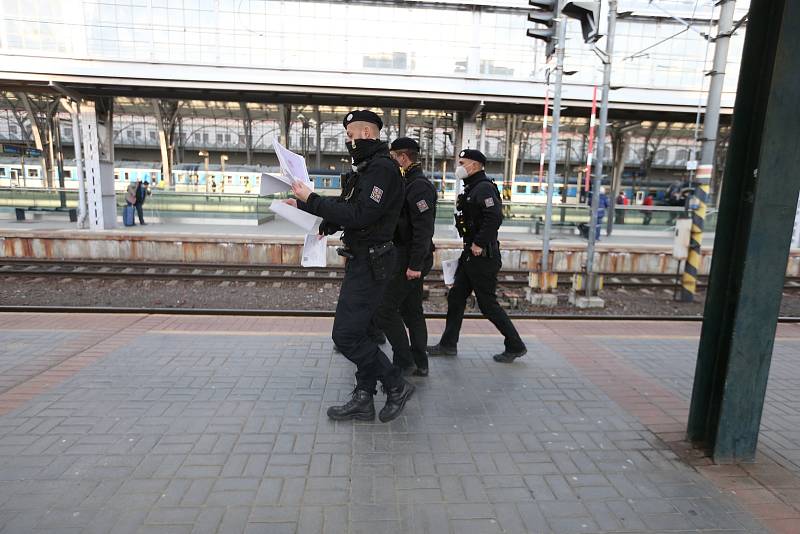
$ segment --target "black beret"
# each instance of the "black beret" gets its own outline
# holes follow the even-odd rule
[[[419,152],[420,148],[418,143],[414,139],[407,137],[402,137],[394,140],[391,144],[391,150],[409,150]]]
[[[478,150],[472,149],[463,149],[459,154],[459,158],[469,159],[480,163],[483,165],[485,165],[487,161],[483,153]]]
[[[379,130],[383,128],[383,123],[380,117],[374,112],[367,110],[354,110],[346,115],[343,121],[343,126],[346,128],[350,123],[359,121],[372,123],[378,126]]]

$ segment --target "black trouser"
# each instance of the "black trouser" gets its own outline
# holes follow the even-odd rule
[[[139,222],[144,225],[143,208],[143,204],[139,202],[138,202],[134,204],[136,211],[138,215]]]
[[[368,335],[370,323],[381,301],[389,280],[378,281],[374,279],[367,254],[364,253],[346,261],[344,278],[341,287],[333,326],[332,339],[343,355],[356,365],[357,388],[375,394],[377,381],[381,381],[387,388],[394,387],[398,382],[399,371]],[[385,259],[391,265],[386,271],[390,273],[396,252],[391,250]]]
[[[513,352],[523,351],[526,347],[505,311],[500,306],[496,298],[497,275],[502,265],[498,252],[497,257],[474,256],[469,249],[465,249],[460,257],[453,285],[448,294],[448,309],[445,329],[439,344],[446,347],[456,347],[459,339],[467,298],[474,291],[481,312],[498,330],[505,338],[504,343],[507,350]]]
[[[376,315],[378,325],[385,334],[393,349],[393,364],[400,368],[406,368],[414,365],[422,369],[428,369],[428,359],[426,350],[427,342],[427,331],[422,303],[423,291],[423,278],[431,268],[428,264],[423,270],[423,277],[412,280],[406,279],[406,262],[400,262],[400,268],[396,269],[390,281],[381,304]],[[398,254],[406,254],[401,249]],[[408,336],[405,329],[408,328]]]

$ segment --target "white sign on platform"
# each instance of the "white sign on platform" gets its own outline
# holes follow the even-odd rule
[[[674,234],[673,251],[673,258],[679,260],[685,260],[688,256],[688,252],[690,243],[692,223],[692,219],[685,218],[683,219],[677,219],[676,222]]]

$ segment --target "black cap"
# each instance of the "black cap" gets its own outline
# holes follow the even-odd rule
[[[459,158],[469,159],[480,163],[485,166],[487,161],[483,153],[478,150],[472,149],[463,149],[459,154]]]
[[[354,110],[346,115],[343,121],[343,126],[346,128],[350,123],[360,121],[372,123],[378,126],[379,130],[383,128],[383,123],[380,117],[374,112],[367,110]]]
[[[418,142],[411,138],[407,137],[401,137],[394,140],[391,144],[391,150],[408,150],[412,151],[419,152],[420,148]]]

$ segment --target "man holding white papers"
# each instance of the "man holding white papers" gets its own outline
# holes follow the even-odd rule
[[[388,400],[378,416],[383,423],[399,416],[415,387],[401,377],[399,371],[368,335],[369,326],[383,295],[394,267],[396,253],[392,239],[404,198],[404,184],[396,163],[390,158],[388,145],[378,139],[383,121],[368,109],[350,112],[343,121],[348,140],[346,144],[352,158],[354,171],[347,183],[348,190],[340,198],[326,197],[315,194],[302,181],[292,185],[300,209],[323,218],[319,233],[331,234],[342,228],[345,247],[337,250],[346,260],[345,275],[341,287],[332,334],[333,341],[345,356],[356,365],[356,384],[351,400],[343,405],[329,407],[327,414],[333,420],[372,420],[375,416],[373,396],[377,393],[376,386],[380,380]]]
[[[390,282],[377,313],[377,324],[385,334],[393,349],[393,363],[400,368],[403,375],[409,374],[422,377],[428,376],[427,333],[422,301],[423,295],[423,280],[433,265],[433,241],[437,195],[435,187],[425,175],[419,162],[419,144],[407,136],[395,140],[391,145],[391,155],[401,168],[405,181],[405,199],[393,240],[397,249],[398,259]]]

